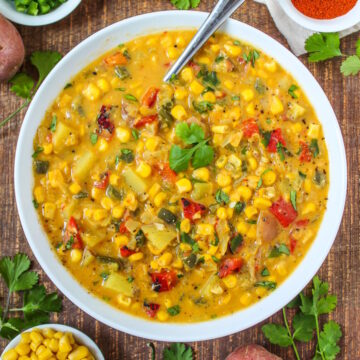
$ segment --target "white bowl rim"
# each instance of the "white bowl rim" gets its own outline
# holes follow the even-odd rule
[[[38,15],[34,16],[22,13],[17,11],[12,3],[8,0],[0,0],[0,13],[5,17],[11,21],[20,24],[30,26],[41,26],[51,24],[56,22],[64,18],[68,15],[80,4],[81,0],[69,0],[61,5],[57,8],[44,15]]]
[[[322,123],[328,147],[330,166],[330,182],[328,208],[325,214],[316,239],[300,264],[278,289],[265,298],[244,310],[209,321],[194,323],[160,323],[138,318],[116,309],[89,294],[64,268],[48,245],[48,241],[39,223],[37,214],[32,205],[32,184],[29,180],[29,174],[32,170],[32,140],[38,125],[48,107],[69,79],[64,74],[69,64],[72,76],[92,60],[106,51],[98,43],[103,42],[107,50],[123,42],[142,34],[155,33],[164,30],[172,30],[198,27],[204,20],[208,14],[203,12],[164,11],[141,15],[123,20],[97,32],[79,44],[65,56],[48,76],[37,92],[27,112],[20,132],[15,159],[15,193],[20,218],[26,236],[35,256],[46,273],[55,284],[71,301],[88,314],[111,327],[139,337],[162,341],[199,341],[222,337],[248,328],[266,319],[282,308],[303,289],[316,273],[327,255],[335,238],[340,225],[346,197],[347,173],[345,150],[341,132],[333,110],[324,92],[306,67],[291,53],[279,43],[260,31],[250,26],[231,19],[220,29],[234,37],[244,33],[250,43],[274,58],[295,77],[308,96],[316,95],[316,104],[313,105]],[[81,51],[87,55],[85,64],[77,63]]]
[[[66,325],[58,324],[45,324],[37,326],[25,330],[22,332],[31,332],[32,330],[50,328],[57,331],[62,332],[71,332],[79,343],[87,347],[95,358],[97,360],[105,360],[104,356],[95,342],[87,335],[81,331],[75,328]],[[0,357],[8,351],[12,349],[20,342],[21,338],[21,333],[10,341],[3,351]]]
[[[347,13],[341,16],[337,17],[333,19],[315,19],[307,16],[302,13],[293,5],[291,0],[279,0],[278,3],[282,8],[287,15],[294,21],[305,28],[315,31],[320,32],[336,32],[345,30],[350,28],[359,23],[360,23],[360,1],[357,1],[356,5]]]

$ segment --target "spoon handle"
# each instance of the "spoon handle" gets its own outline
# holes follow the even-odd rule
[[[201,26],[193,38],[180,56],[165,76],[163,80],[165,82],[169,81],[174,74],[177,75],[180,71],[191,59],[195,54],[211,36],[239,6],[243,4],[245,0],[219,0],[215,7],[205,21]]]

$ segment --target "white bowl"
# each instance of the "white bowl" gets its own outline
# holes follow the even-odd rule
[[[357,1],[356,6],[347,13],[342,16],[332,19],[321,20],[319,19],[314,19],[305,15],[296,9],[291,0],[279,0],[278,3],[282,8],[287,15],[294,21],[300,25],[308,29],[319,32],[336,32],[351,28],[353,25],[360,23],[360,1]]]
[[[96,344],[92,339],[82,332],[74,328],[68,326],[57,324],[47,324],[41,325],[26,330],[23,332],[28,332],[34,329],[39,329],[50,328],[56,331],[63,332],[71,332],[74,336],[74,337],[78,344],[86,346],[90,351],[95,358],[95,360],[105,360],[104,356]],[[1,356],[5,354],[9,350],[14,348],[20,342],[21,338],[21,334],[17,335],[6,347],[3,352]]]
[[[81,0],[68,0],[57,8],[44,15],[38,15],[36,16],[30,15],[16,11],[15,6],[13,0],[0,0],[0,13],[7,18],[12,21],[19,24],[30,26],[40,26],[50,24],[58,21],[62,19],[72,12],[76,7],[80,4]]]
[[[61,263],[50,247],[48,239],[41,226],[32,202],[32,191],[33,187],[32,164],[33,141],[37,128],[49,107],[68,81],[91,62],[107,51],[140,35],[168,30],[187,29],[200,26],[208,14],[199,12],[168,11],[147,14],[123,20],[96,33],[78,45],[63,58],[45,80],[36,94],[28,110],[22,125],[17,146],[15,162],[15,193],[20,217],[25,234],[36,257],[43,269],[59,289],[72,301],[83,310],[100,321],[116,329],[141,337],[165,341],[194,341],[221,337],[250,327],[264,320],[279,310],[300,292],[313,277],[326,257],[336,236],[342,217],[346,193],[347,174],[345,153],[342,136],[334,113],[326,96],[312,75],[298,59],[280,44],[260,31],[247,25],[234,20],[228,20],[221,30],[234,37],[247,41],[276,59],[280,64],[294,75],[297,81],[311,100],[322,124],[329,152],[330,168],[330,182],[328,207],[316,239],[301,263],[282,285],[267,297],[248,308],[230,315],[206,322],[181,324],[161,323],[138,318],[116,309],[88,293],[71,275]]]

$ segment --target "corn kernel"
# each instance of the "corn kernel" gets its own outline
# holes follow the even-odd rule
[[[167,48],[173,45],[174,42],[173,41],[172,37],[168,34],[163,37],[162,38],[160,41],[161,45],[165,48]]]
[[[244,221],[239,221],[237,225],[236,226],[237,231],[241,234],[244,235],[248,232],[249,228],[249,225]]]
[[[161,266],[167,266],[171,263],[173,255],[169,252],[165,252],[163,255],[162,254],[158,260],[158,264]]]
[[[248,238],[252,239],[256,239],[257,235],[257,230],[256,225],[250,225],[250,227],[247,233],[246,234]]]
[[[225,155],[221,155],[217,160],[215,164],[217,168],[222,168],[226,165],[227,161],[227,156]]]
[[[116,137],[118,138],[121,143],[125,143],[129,142],[130,138],[131,138],[131,134],[129,129],[124,127],[117,127],[115,130]]]
[[[230,90],[232,90],[234,87],[234,83],[230,80],[226,80],[224,83],[225,87],[229,89]]]
[[[113,238],[113,240],[118,247],[122,247],[128,245],[129,241],[128,237],[124,235],[116,234],[115,234]]]
[[[220,51],[220,45],[218,44],[212,44],[210,47],[211,51],[216,54],[217,53]]]
[[[93,217],[95,221],[100,221],[107,217],[108,213],[107,210],[103,209],[96,209],[95,211],[94,209]]]
[[[251,219],[252,218],[256,215],[257,215],[258,211],[255,207],[251,206],[247,206],[244,211],[244,212],[247,217],[247,218]]]
[[[141,177],[146,178],[150,176],[152,170],[150,165],[147,164],[143,162],[141,162],[136,169],[136,171]]]
[[[221,219],[225,220],[227,217],[227,213],[225,208],[223,207],[219,207],[217,210],[216,214],[219,219]]]
[[[300,133],[302,131],[302,127],[301,123],[297,122],[298,123],[293,124],[291,128],[294,133]]]
[[[83,90],[83,94],[88,100],[93,101],[97,100],[100,96],[100,90],[95,84],[91,83]]]
[[[250,166],[251,170],[255,170],[257,168],[258,164],[255,158],[251,157],[248,160],[249,168]]]
[[[53,338],[54,339],[50,339],[49,348],[51,351],[55,353],[58,352],[59,346],[59,341],[57,339]]]
[[[230,289],[235,287],[237,283],[237,279],[235,275],[231,274],[222,279],[222,281],[225,285],[226,287]]]
[[[20,343],[15,347],[15,351],[20,355],[27,355],[31,350],[29,345],[24,343]]]
[[[193,72],[191,68],[189,67],[185,67],[181,72],[181,78],[186,82],[191,82],[194,78]]]
[[[115,206],[112,210],[112,216],[116,219],[120,219],[122,216],[124,212],[124,207],[119,205],[120,206]]]
[[[215,125],[214,127],[213,125],[211,129],[213,133],[218,134],[226,134],[229,130],[229,126],[227,125]]]
[[[241,108],[238,106],[233,107],[230,111],[229,114],[230,119],[233,120],[238,121],[240,119],[241,115]]]
[[[105,152],[108,148],[109,144],[108,144],[107,140],[103,139],[105,138],[100,138],[100,139],[97,144],[97,147],[100,152]]]
[[[81,190],[81,186],[77,183],[72,183],[69,187],[70,192],[73,194],[78,194]]]
[[[27,344],[31,343],[30,333],[29,332],[25,332],[21,334],[21,342],[23,343],[27,343]]]
[[[164,311],[160,310],[159,312],[158,310],[157,316],[158,320],[162,321],[166,321],[169,317],[168,313]]]
[[[153,137],[152,138],[148,138],[145,143],[146,148],[151,151],[155,151],[158,145],[158,139]]]
[[[196,229],[197,234],[205,236],[213,235],[214,233],[214,226],[211,224],[198,224],[197,227],[197,231]]]
[[[132,299],[129,297],[122,294],[119,294],[117,297],[117,302],[121,305],[128,307],[131,305]]]
[[[34,190],[34,197],[37,202],[37,203],[41,203],[45,201],[45,191],[43,187],[41,186],[36,186]]]
[[[44,338],[43,337],[38,331],[31,331],[30,336],[32,342],[37,345],[41,344]]]
[[[129,191],[125,197],[123,201],[123,204],[126,209],[126,206],[129,210],[134,211],[135,211],[138,205],[138,201],[137,201],[135,193],[131,191]]]
[[[221,302],[221,303],[226,305],[227,304],[230,302],[231,298],[232,297],[230,293],[226,294],[226,295],[222,297]]]
[[[239,169],[241,167],[242,163],[241,159],[235,155],[233,154],[231,154],[228,158],[228,163],[234,167],[235,169]]]
[[[210,64],[210,59],[208,57],[204,56],[200,57],[197,60],[197,62],[201,64],[208,65]]]
[[[80,263],[80,262],[82,258],[82,250],[78,249],[72,249],[70,254],[71,260],[74,263]]]
[[[99,189],[100,188],[93,187],[91,191],[91,197],[95,200],[100,200],[100,199],[103,195],[103,190]]]
[[[245,186],[239,186],[237,189],[237,191],[242,199],[246,201],[247,201],[251,198],[252,194],[252,192],[250,188]]]
[[[190,245],[186,243],[180,243],[180,245],[179,245],[181,250],[185,252],[187,251],[191,251],[192,249],[191,245]]]
[[[184,193],[189,192],[192,190],[192,185],[189,179],[184,178],[179,180],[176,183],[177,188],[180,193]]]
[[[172,60],[176,59],[177,58],[179,54],[178,50],[174,47],[171,47],[167,49],[166,53],[168,58]]]
[[[316,211],[316,205],[314,203],[310,202],[306,204],[305,204],[303,208],[301,213],[303,214],[301,215],[306,215],[312,213]]]
[[[284,276],[287,275],[287,271],[286,266],[284,262],[279,262],[276,266],[276,271],[280,276]]]
[[[154,198],[159,191],[160,191],[161,187],[158,183],[154,183],[151,187],[148,192],[150,198]]]
[[[270,72],[273,73],[276,71],[277,67],[277,65],[275,61],[273,59],[272,61],[266,62],[264,65],[265,69]]]
[[[219,295],[223,294],[224,291],[220,284],[216,284],[212,286],[210,290],[212,294]]]
[[[183,268],[183,264],[181,260],[182,259],[177,258],[172,264],[173,267],[177,269],[181,269]]]
[[[253,203],[255,207],[261,210],[264,210],[270,207],[272,203],[271,202],[271,201],[265,198],[255,198]]]
[[[319,137],[320,129],[320,125],[316,124],[310,124],[309,127],[308,133],[307,133],[309,138],[317,138]]]
[[[84,346],[80,346],[78,347],[68,355],[68,359],[71,360],[81,360],[90,355],[88,348]]]
[[[53,219],[55,216],[56,209],[56,205],[55,204],[50,202],[47,202],[43,204],[43,207],[42,212],[44,217],[48,219]]]
[[[195,80],[191,82],[190,87],[190,91],[195,94],[198,95],[200,95],[204,90],[204,86],[200,84],[197,80]]]
[[[38,359],[41,360],[49,360],[53,355],[50,349],[46,348],[39,354],[38,355]]]
[[[53,149],[53,145],[50,143],[46,143],[42,145],[43,149],[43,153],[46,155],[48,155],[52,153]]]
[[[167,198],[167,194],[165,192],[161,192],[157,194],[154,198],[154,205],[158,207],[162,207],[161,206],[166,199]]]
[[[55,188],[63,184],[64,180],[64,178],[61,171],[58,169],[54,169],[56,170],[49,171],[48,174],[47,174],[50,185]]]
[[[246,108],[246,110],[247,114],[252,116],[256,114],[256,112],[255,107],[253,102],[252,102],[248,104]]]
[[[156,261],[152,260],[150,263],[151,268],[155,270],[159,269],[159,265]]]
[[[199,168],[194,170],[192,174],[193,178],[195,178],[195,179],[207,182],[209,180],[210,174],[209,170],[207,168],[203,167],[204,168]]]
[[[143,151],[144,147],[145,146],[143,141],[138,141],[136,147],[136,151],[137,153],[141,153]]]
[[[310,193],[311,191],[312,185],[310,179],[305,179],[304,182],[304,189],[306,193]]]
[[[254,97],[254,91],[251,89],[244,89],[241,93],[242,98],[246,101],[251,101]]]
[[[230,185],[232,183],[232,179],[230,175],[225,172],[220,172],[217,176],[216,180],[218,185],[221,187],[225,187]]]
[[[191,224],[190,220],[186,218],[187,219],[183,219],[180,224],[180,228],[181,232],[187,233],[189,232],[191,228]]]
[[[265,186],[269,186],[274,184],[276,180],[276,173],[274,171],[270,170],[271,171],[267,171],[264,175],[263,173],[262,179],[263,183]]]
[[[263,287],[257,287],[255,291],[255,292],[258,297],[262,297],[266,294],[267,290]]]
[[[108,92],[110,89],[110,85],[106,79],[99,79],[97,82],[97,86],[104,92]]]
[[[166,308],[170,308],[172,306],[172,302],[171,299],[167,298],[164,300],[164,304]]]
[[[174,93],[174,95],[175,99],[180,100],[182,100],[186,98],[187,94],[187,93],[186,89],[182,88],[177,88]]]
[[[276,115],[282,113],[284,109],[283,105],[279,98],[277,96],[273,96],[271,101],[270,108],[270,112],[274,115]]]
[[[12,349],[8,351],[4,354],[3,353],[2,359],[5,360],[17,360],[18,358],[18,354],[15,349]]]
[[[239,56],[241,54],[242,50],[242,48],[238,46],[234,45],[225,44],[224,47],[227,53],[231,56]]]
[[[117,186],[119,184],[120,178],[119,176],[115,174],[111,174],[109,178],[109,183],[114,186]]]
[[[138,253],[133,254],[128,257],[129,261],[133,262],[138,261],[142,259],[143,259],[144,255],[142,252],[138,252]]]
[[[182,47],[186,45],[186,42],[183,36],[178,36],[175,41],[175,42],[178,46]]]
[[[213,92],[209,91],[207,92],[203,95],[203,99],[206,101],[213,103],[217,102],[216,101],[216,97]]]
[[[241,304],[245,306],[247,306],[251,303],[252,297],[251,293],[247,292],[244,293],[244,294],[240,296],[240,300],[239,298]]]

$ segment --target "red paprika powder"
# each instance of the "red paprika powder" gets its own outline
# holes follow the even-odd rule
[[[358,0],[291,0],[294,6],[303,14],[312,18],[319,19],[332,19],[343,15],[349,12],[356,4]]]

